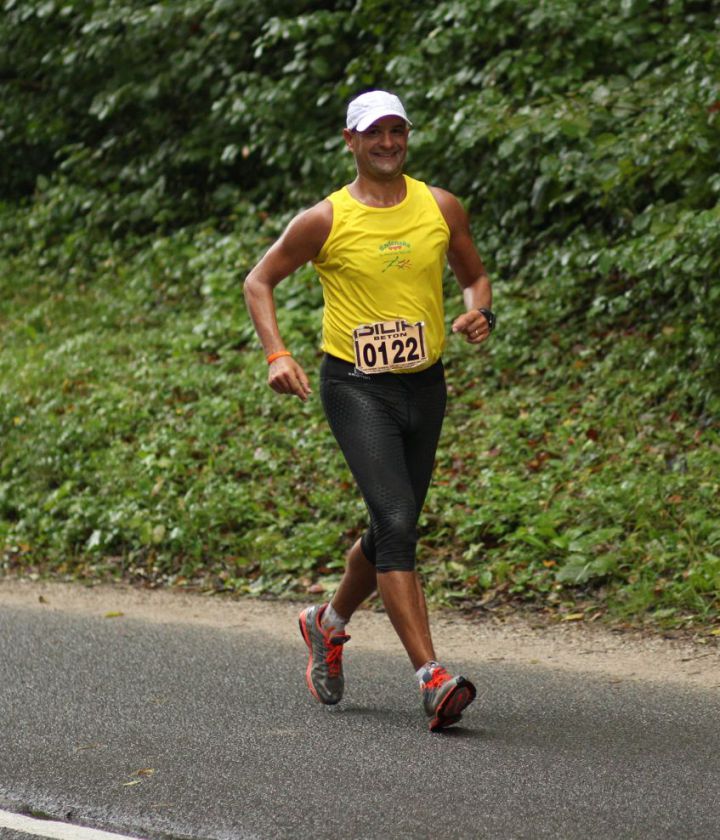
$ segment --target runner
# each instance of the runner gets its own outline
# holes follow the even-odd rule
[[[350,637],[344,630],[356,610],[376,589],[413,665],[432,732],[455,723],[476,694],[473,684],[463,676],[452,676],[436,661],[422,586],[415,568],[417,523],[428,489],[445,409],[446,389],[441,355],[445,344],[442,279],[446,258],[461,287],[466,311],[455,318],[451,329],[475,347],[487,339],[494,326],[490,283],[471,237],[467,215],[454,195],[409,177],[403,173],[411,124],[399,97],[385,91],[372,91],[356,97],[348,106],[344,141],[356,160],[356,180],[295,217],[247,277],[244,288],[247,305],[269,364],[269,385],[274,391],[307,400],[312,392],[307,373],[286,347],[278,329],[273,294],[274,286],[311,260],[324,290],[320,394],[326,417],[367,505],[370,522],[366,533],[349,549],[344,577],[330,602],[302,610],[299,627],[310,652],[306,675],[309,691],[323,704],[337,704],[344,694],[343,647]]]

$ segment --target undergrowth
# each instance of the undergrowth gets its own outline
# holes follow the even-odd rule
[[[433,484],[423,516],[419,561],[433,601],[482,613],[524,608],[567,620],[608,620],[717,632],[720,582],[720,285],[720,38],[720,0],[611,0],[579,4],[571,0],[436,0],[392,5],[374,0],[181,0],[164,4],[104,0],[77,4],[6,0],[1,18],[3,89],[0,116],[0,547],[4,573],[128,581],[300,598],[333,589],[341,572],[344,552],[364,527],[365,511],[327,428],[316,396],[321,293],[311,270],[302,270],[277,290],[283,336],[313,376],[316,394],[307,404],[273,395],[265,385],[266,368],[241,301],[241,279],[292,214],[354,177],[339,131],[348,99],[370,87],[390,88],[401,96],[413,121],[407,172],[453,191],[467,207],[496,291],[497,331],[478,353],[452,338],[445,353],[451,397]],[[457,289],[447,278],[448,321],[461,309]]]
[[[80,255],[75,241],[58,244],[44,267],[28,252],[3,260],[0,371],[0,535],[4,572],[86,580],[109,579],[291,598],[333,589],[342,570],[344,552],[364,528],[365,511],[322,415],[316,391],[321,297],[312,270],[301,271],[277,290],[282,332],[312,376],[316,394],[306,404],[276,395],[265,386],[266,367],[241,300],[242,277],[281,225],[247,214],[235,236],[206,225],[147,242],[92,241]],[[711,395],[699,410],[686,370],[674,360],[685,328],[671,322],[655,333],[609,318],[588,317],[550,331],[527,327],[551,317],[552,304],[519,282],[496,283],[497,333],[478,351],[451,337],[445,354],[450,400],[433,483],[421,522],[420,566],[432,602],[483,612],[521,606],[568,620],[599,619],[709,628],[717,626],[720,555],[717,476],[720,472],[720,407]],[[460,297],[448,277],[447,319],[460,310]]]

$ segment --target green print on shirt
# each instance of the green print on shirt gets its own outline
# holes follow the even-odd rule
[[[385,263],[385,267],[383,269],[383,273],[389,269],[394,268],[402,270],[405,269],[409,269],[411,265],[411,260],[408,258],[403,258],[399,254],[393,256],[390,260]]]
[[[402,270],[410,268],[411,263],[410,259],[405,256],[411,252],[411,245],[407,241],[401,240],[390,240],[379,246],[379,251],[384,258],[387,258],[384,264],[383,273],[389,269],[394,268]]]
[[[384,254],[385,252],[398,253],[409,253],[411,249],[410,243],[402,240],[390,240],[379,246],[380,252]]]

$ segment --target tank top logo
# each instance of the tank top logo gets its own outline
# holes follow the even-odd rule
[[[411,267],[411,261],[409,255],[411,251],[411,245],[407,241],[401,240],[389,240],[378,247],[383,261],[383,273],[389,269],[406,270]]]

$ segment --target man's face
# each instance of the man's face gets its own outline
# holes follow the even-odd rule
[[[358,173],[381,180],[390,180],[401,174],[406,157],[409,129],[405,120],[396,116],[387,116],[379,119],[363,132],[344,130],[343,134],[347,145],[355,157]]]

